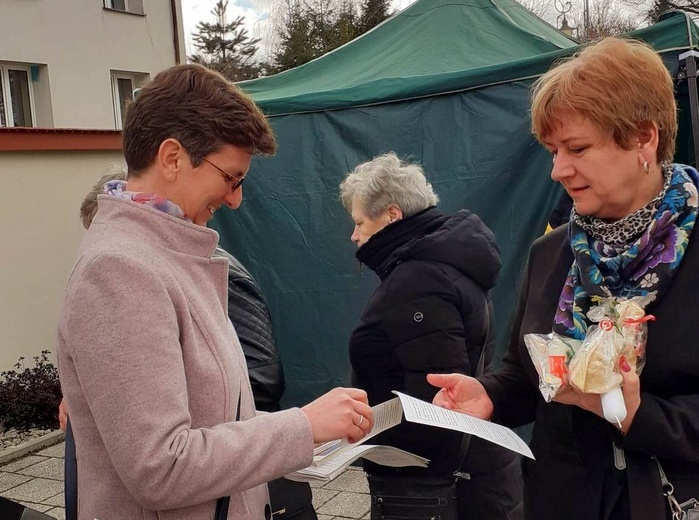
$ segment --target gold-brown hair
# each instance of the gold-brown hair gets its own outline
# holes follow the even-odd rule
[[[651,47],[639,41],[610,37],[591,43],[571,57],[559,63],[534,83],[531,114],[532,118],[532,131],[541,143],[556,128],[561,112],[574,112],[590,120],[603,132],[607,132],[617,145],[625,149],[631,149],[634,139],[639,137],[651,122],[657,124],[659,138],[657,156],[659,162],[673,160],[677,130],[677,112],[672,78],[660,57]]]
[[[196,64],[174,66],[160,73],[140,91],[135,101],[128,106],[123,133],[123,148],[129,176],[136,177],[153,163],[162,142],[169,138],[177,139],[190,155],[194,166],[201,164],[202,159],[225,144],[252,149],[254,154],[273,154],[277,148],[273,133],[265,116],[249,96],[218,73]]]

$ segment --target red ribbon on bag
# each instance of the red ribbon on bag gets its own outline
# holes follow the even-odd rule
[[[624,323],[629,324],[640,324],[649,321],[655,321],[655,316],[653,315],[646,315],[642,317],[637,319],[632,318],[628,318],[624,320]]]
[[[604,331],[610,331],[613,329],[614,325],[612,320],[610,319],[604,319],[599,322],[599,327]]]

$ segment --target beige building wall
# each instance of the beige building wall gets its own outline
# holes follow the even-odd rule
[[[32,357],[44,350],[50,350],[55,363],[57,317],[63,289],[69,276],[78,246],[84,231],[79,218],[79,207],[85,195],[99,177],[113,164],[123,165],[123,159],[120,151],[89,152],[85,151],[65,152],[3,152],[0,156],[0,185],[2,189],[2,202],[0,206],[0,246],[2,261],[0,272],[0,370],[9,370],[21,355],[28,359],[24,364],[28,366],[33,363]]]
[[[151,78],[158,72],[176,63],[175,39],[181,60],[185,61],[185,54],[180,0],[147,0],[143,2],[145,16],[103,9],[103,0],[0,0],[0,62],[12,62],[39,66],[40,76],[33,82],[38,125],[58,128],[115,129],[111,79],[111,71],[132,73],[140,80]],[[177,11],[178,32],[173,31],[172,3]]]

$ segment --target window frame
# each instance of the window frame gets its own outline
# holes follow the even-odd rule
[[[114,0],[103,0],[103,9],[109,10],[117,12],[130,14],[138,16],[145,16],[144,1],[142,0],[124,0],[125,9],[121,9],[114,7]],[[132,3],[138,3],[138,9],[137,11]]]
[[[14,128],[15,126],[10,87],[9,70],[14,70],[26,72],[27,76],[27,88],[29,95],[29,104],[31,121],[31,125],[25,128],[33,128],[37,126],[36,111],[35,107],[34,90],[32,84],[33,81],[30,67],[28,65],[16,64],[9,62],[0,62],[0,82],[2,89],[2,93],[6,123],[5,128]],[[0,129],[4,127],[0,125]]]
[[[133,93],[137,87],[136,75],[123,72],[110,72],[111,80],[111,85],[113,105],[115,127],[118,131],[123,129],[123,121],[120,102],[119,81],[121,79],[127,79],[131,81],[132,88],[131,93],[132,98],[131,101],[133,102],[134,97]]]

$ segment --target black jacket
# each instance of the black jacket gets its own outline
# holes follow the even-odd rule
[[[602,418],[576,407],[544,402],[538,390],[538,379],[522,338],[525,333],[547,333],[551,331],[555,310],[568,271],[573,261],[566,225],[537,240],[532,247],[520,294],[509,349],[499,369],[481,379],[496,408],[493,420],[509,426],[524,424],[536,419],[531,446],[537,461],[525,460],[523,465],[526,517],[533,520],[627,520],[653,520],[670,519],[662,494],[658,470],[650,457],[656,454],[675,489],[675,496],[681,502],[691,497],[699,498],[699,441],[699,324],[695,302],[699,293],[699,237],[695,228],[679,268],[667,293],[646,310],[657,318],[649,324],[646,365],[641,375],[641,405],[627,435],[623,438],[614,427]],[[622,471],[615,469],[613,443],[624,449],[627,470]]]
[[[272,330],[270,313],[266,302],[256,282],[248,271],[237,259],[218,246],[213,256],[226,257],[229,263],[228,298],[228,314],[237,334],[244,353],[256,407],[259,410],[272,412],[280,409],[279,403],[285,388],[283,368]]]
[[[351,336],[349,349],[355,384],[367,391],[370,404],[375,405],[394,397],[391,390],[397,390],[430,402],[438,390],[426,382],[426,374],[432,372],[474,374],[485,339],[487,329],[485,308],[488,301],[488,292],[495,284],[501,265],[494,236],[475,214],[463,210],[450,217],[443,216],[435,207],[388,226],[370,238],[357,252],[357,258],[380,277],[381,283],[366,305]],[[469,502],[469,514],[460,518],[521,518],[521,491],[518,457],[513,453],[473,437],[463,470],[471,473],[472,479],[459,488],[459,498]],[[375,474],[450,474],[455,472],[462,435],[457,432],[404,423],[379,436],[375,443],[392,445],[431,459],[429,469],[407,468],[400,470],[366,463],[365,468]],[[488,346],[486,362],[492,349],[492,342]]]

